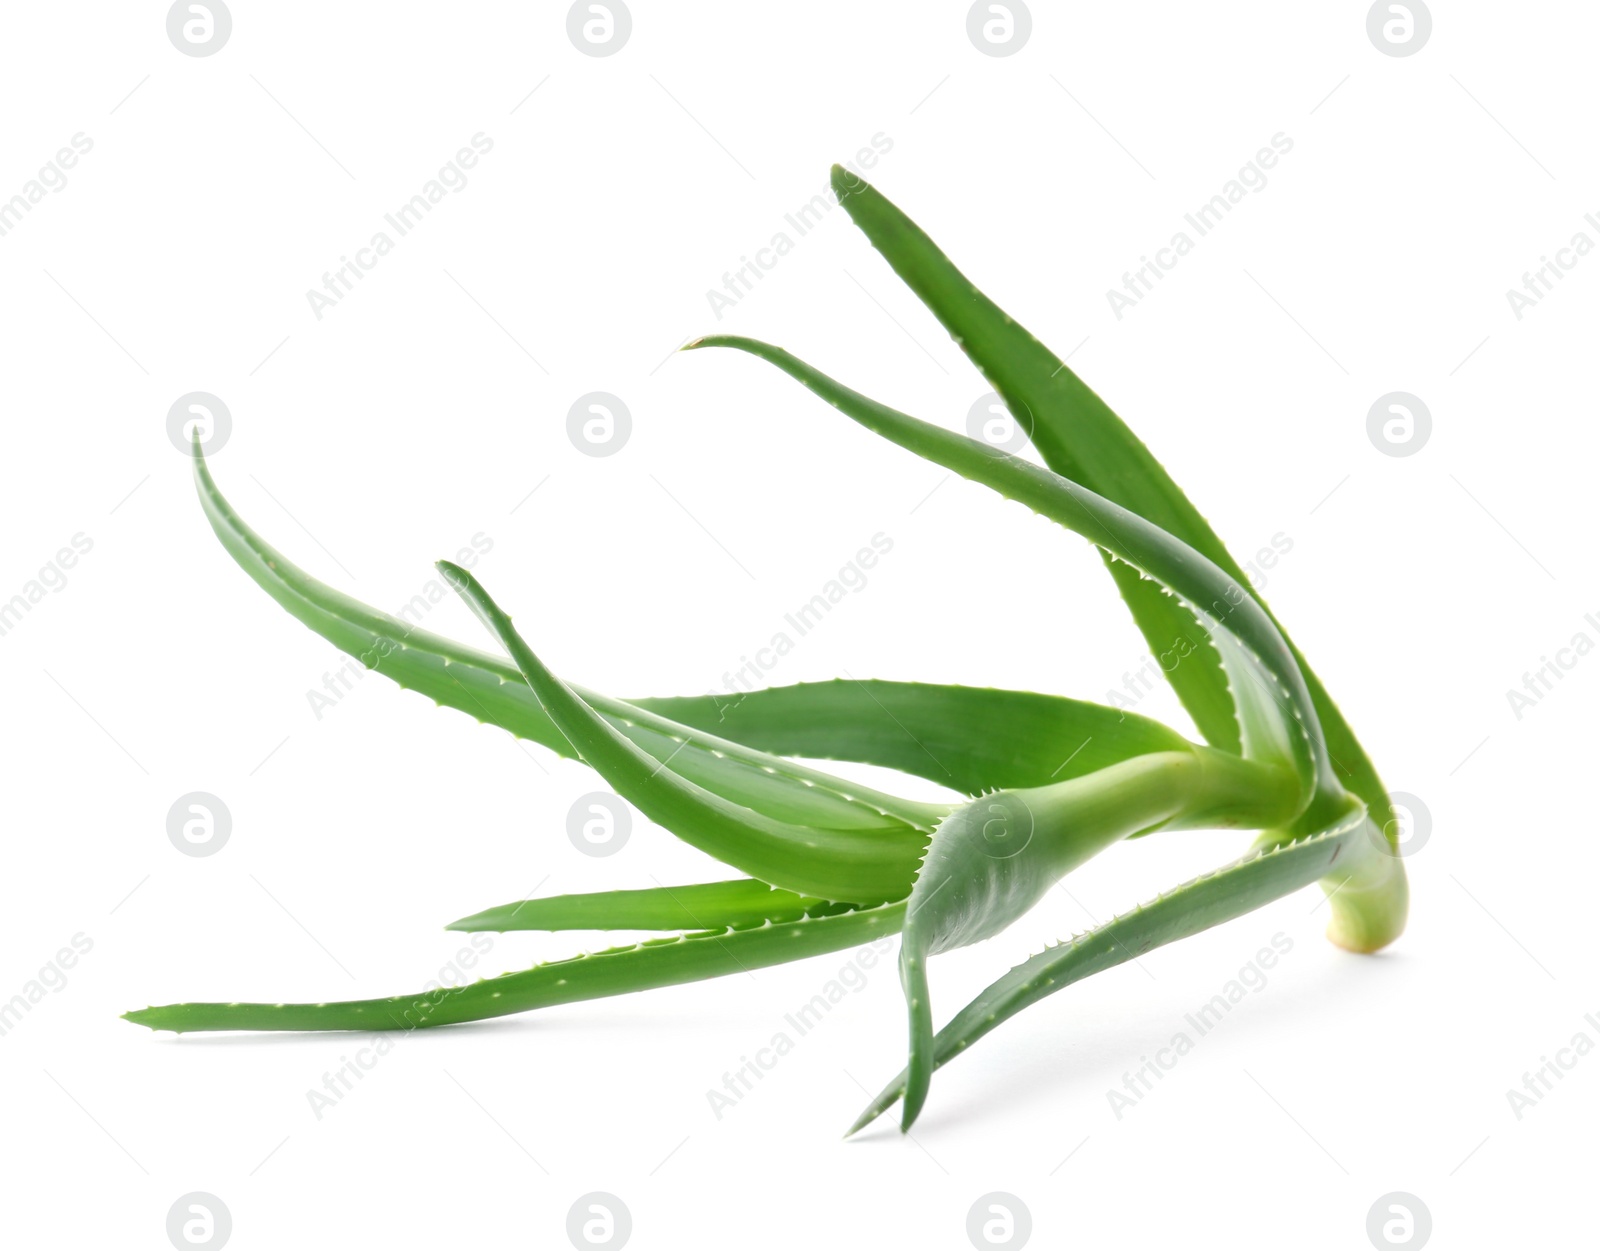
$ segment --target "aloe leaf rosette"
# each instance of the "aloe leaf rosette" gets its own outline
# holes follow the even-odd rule
[[[487,629],[491,652],[416,629],[309,576],[252,530],[222,495],[196,443],[193,464],[201,505],[224,548],[250,577],[301,623],[401,686],[588,765],[650,820],[738,873],[732,880],[509,901],[451,923],[454,930],[646,931],[660,936],[424,993],[329,1003],[181,1003],[128,1012],[127,1019],[159,1030],[402,1030],[457,1023],[721,976],[838,950],[899,931],[908,1027],[907,1063],[851,1128],[859,1129],[900,1101],[903,1129],[923,1110],[934,1071],[1039,999],[1159,946],[1219,925],[1318,881],[1330,897],[1330,939],[1355,952],[1387,945],[1404,927],[1408,897],[1387,794],[1349,726],[1224,546],[1146,448],[1092,390],[976,288],[907,217],[858,177],[835,168],[834,189],[855,222],[984,374],[1033,440],[1043,467],[870,400],[779,348],[747,337],[710,336],[688,346],[734,348],[774,366],[868,430],[1037,512],[1097,547],[1139,629],[1155,647],[1187,639],[1182,661],[1165,671],[1203,741],[1126,711],[1057,695],[921,683],[853,680],[802,684],[742,694],[619,700],[563,680],[533,649],[508,613],[466,569],[441,561],[439,571]],[[936,1030],[928,968],[932,956],[998,936],[1068,874],[1121,840],[1192,827],[1259,831],[1244,856],[1016,965]],[[901,798],[803,763],[800,759],[871,764],[940,783],[953,795],[946,803]]]

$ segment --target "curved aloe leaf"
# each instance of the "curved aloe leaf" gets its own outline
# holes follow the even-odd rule
[[[780,755],[870,763],[922,777],[972,796],[1004,787],[1041,786],[1083,775],[1141,754],[1189,749],[1190,741],[1160,722],[1099,704],[1029,692],[871,680],[837,680],[763,689],[745,694],[658,698],[636,702],[686,725],[723,734],[742,744]]]
[[[774,888],[752,879],[734,881],[559,896],[525,900],[491,908],[452,923],[445,928],[457,931],[665,930],[701,930],[739,926],[766,921],[788,921],[849,910],[847,906]]]
[[[577,693],[616,728],[657,759],[671,758],[676,772],[733,800],[779,819],[813,819],[830,828],[882,828],[893,821],[929,832],[945,810],[850,785],[767,752],[869,762],[902,769],[972,794],[1009,785],[1043,785],[1147,751],[1173,750],[1187,740],[1151,719],[1056,696],[933,685],[871,681],[815,683],[730,696],[674,697],[621,701],[575,686]],[[252,530],[220,492],[197,445],[193,466],[201,505],[224,547],[245,572],[297,619],[374,671],[451,708],[572,757],[578,754],[556,728],[514,665],[371,608],[302,571]]]
[[[934,314],[994,388],[1052,469],[1137,513],[1190,544],[1236,578],[1243,578],[1207,524],[1133,432],[1058,358],[969,281],[925,233],[878,190],[843,167],[834,166],[831,183],[842,206],[902,280]],[[1154,655],[1171,650],[1178,639],[1187,643],[1182,662],[1166,670],[1167,677],[1207,742],[1237,752],[1239,741],[1226,679],[1215,653],[1204,644],[1206,633],[1190,611],[1108,558],[1109,568]]]
[[[1247,757],[1293,766],[1303,782],[1302,809],[1315,797],[1323,810],[1340,803],[1345,792],[1334,774],[1303,676],[1276,626],[1236,578],[1149,521],[1070,480],[979,441],[941,429],[852,391],[779,347],[741,336],[717,335],[695,340],[686,348],[731,347],[769,361],[860,424],[931,461],[989,487],[1076,532],[1187,601],[1197,620],[1207,626],[1230,679],[1230,701],[1241,719]]]
[[[908,683],[853,681],[809,684],[738,695],[654,699],[628,703],[581,691],[578,696],[639,747],[734,801],[781,815],[800,812],[830,828],[884,829],[886,811],[893,825],[931,832],[946,807],[917,805],[833,778],[759,750],[858,760],[902,769],[975,793],[1003,786],[1044,785],[1090,773],[1137,755],[1184,750],[1215,758],[1211,768],[1227,771],[1227,758],[1195,746],[1160,724],[1138,716],[1056,696]],[[194,461],[198,493],[214,529],[235,560],[298,619],[402,685],[569,755],[579,754],[543,709],[519,669],[498,658],[421,631],[335,591],[297,568],[250,529],[220,493],[197,447]],[[702,928],[733,924],[760,911],[766,920],[786,920],[804,897],[751,882],[511,903],[456,923],[460,927]],[[814,919],[838,906],[818,903],[803,910]],[[775,783],[789,785],[794,795],[770,789]],[[812,806],[819,796],[831,806],[819,812]]]
[[[892,268],[933,313],[1006,403],[1051,469],[1142,516],[1195,549],[1238,582],[1265,608],[1265,604],[1211,527],[1152,454],[1111,408],[1058,357],[981,292],[915,223],[861,177],[835,165],[831,181],[842,206]],[[1373,765],[1325,688],[1284,634],[1308,686],[1339,779],[1362,798],[1395,847],[1393,807]],[[1205,739],[1218,747],[1238,749],[1224,675],[1207,648],[1190,646],[1181,662],[1165,672]],[[1153,653],[1159,654],[1181,639],[1198,644],[1204,633],[1188,611],[1111,560],[1106,562]],[[1398,891],[1404,892],[1404,877],[1397,871]]]
[[[1300,801],[1288,818],[1292,828],[1303,830],[1308,821],[1321,828],[1348,806],[1349,796],[1334,771],[1300,666],[1268,614],[1234,577],[1152,523],[1072,481],[975,440],[940,429],[850,390],[778,347],[738,336],[712,336],[687,346],[730,346],[767,360],[864,426],[912,451],[1022,503],[1078,533],[1182,598],[1207,633],[1221,660],[1245,758],[1267,765],[1292,767],[1300,779]],[[982,838],[959,811],[937,830],[911,898],[915,917],[920,896],[978,882],[979,911],[998,929],[1034,902],[1006,889],[992,876],[974,872],[972,855],[983,856]],[[925,924],[909,925],[902,949],[902,977],[908,1000],[911,1054],[904,1125],[919,1112],[931,1074],[931,1018],[923,956],[963,940],[962,918],[936,909]],[[1405,921],[1403,874],[1391,857],[1381,857],[1371,891],[1335,902],[1329,936],[1361,951],[1390,941]],[[1052,865],[1031,866],[1026,875],[1033,883],[1055,881]],[[937,857],[934,852],[953,840],[964,845],[958,854]]]
[[[780,821],[739,805],[675,772],[670,760],[658,760],[630,741],[544,666],[515,629],[510,619],[468,571],[447,561],[439,561],[438,569],[509,653],[546,712],[583,759],[647,817],[703,851],[774,886],[837,901],[874,905],[906,896],[927,840],[916,830],[837,830]]]
[[[905,909],[904,901],[877,907],[706,933],[680,935],[551,962],[458,987],[443,987],[387,998],[320,1003],[189,1003],[150,1007],[123,1014],[125,1019],[152,1029],[185,1032],[229,1030],[271,1031],[408,1030],[487,1019],[555,1005],[612,996],[743,972],[854,946],[897,931]]]
[[[1179,887],[1077,938],[1032,956],[986,988],[933,1038],[927,1063],[933,1068],[942,1067],[1000,1024],[1045,997],[1087,977],[1133,959],[1153,949],[1236,918],[1321,879],[1342,882],[1370,873],[1375,862],[1389,857],[1378,849],[1379,836],[1358,800],[1321,831],[1290,842],[1266,841],[1244,857]],[[909,1065],[869,1105],[848,1132],[856,1132],[892,1106],[914,1083],[915,1073]],[[908,1102],[906,1126],[916,1115]]]
[[[1301,663],[1264,607],[1244,589],[1244,582],[1156,526],[1074,482],[980,442],[932,426],[850,390],[781,349],[739,336],[709,336],[686,346],[731,346],[767,360],[863,425],[922,456],[992,488],[1079,533],[1121,561],[1142,570],[1184,599],[1197,621],[1206,626],[1226,674],[1247,757],[1288,736],[1301,777],[1310,789],[1307,803],[1288,829],[1297,834],[1323,829],[1344,806],[1347,793],[1337,773]],[[1404,930],[1410,896],[1402,863],[1394,854],[1377,865],[1374,879],[1363,893],[1332,897],[1327,935],[1336,944],[1358,952],[1378,950]],[[1384,823],[1380,826],[1394,851],[1395,831],[1386,798],[1381,806],[1368,806]]]
[[[307,575],[253,532],[218,490],[196,442],[194,454],[195,481],[203,507],[225,549],[250,576],[295,617],[370,668],[438,702],[574,757],[578,754],[545,713],[513,664],[421,630],[365,605]],[[945,809],[899,799],[864,786],[846,785],[835,777],[678,724],[638,706],[579,688],[579,695],[639,747],[659,760],[672,757],[677,773],[779,820],[803,820],[834,829],[930,829]]]
[[[909,1128],[925,1102],[933,1069],[933,1027],[926,967],[927,957],[993,937],[1034,906],[1059,879],[1117,840],[1203,816],[1208,825],[1227,815],[1249,824],[1294,814],[1299,805],[1292,775],[1256,768],[1250,785],[1237,787],[1237,778],[1213,774],[1200,754],[1186,752],[1143,755],[1083,777],[1045,787],[996,792],[952,813],[936,830],[910,896],[901,946],[900,972],[907,999],[910,1039],[903,1126]],[[1276,812],[1259,807],[1276,801]]]

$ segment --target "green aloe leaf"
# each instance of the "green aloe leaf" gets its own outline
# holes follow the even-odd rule
[[[217,488],[196,442],[194,453],[196,483],[203,509],[227,552],[265,590],[299,620],[368,667],[436,701],[573,757],[578,755],[543,710],[514,664],[429,633],[367,606],[306,574],[252,531]],[[812,822],[833,829],[929,830],[945,809],[902,800],[861,785],[844,788],[836,777],[685,727],[637,706],[580,688],[580,695],[643,750],[658,760],[671,758],[678,773],[778,820]]]
[[[833,187],[843,207],[897,274],[928,307],[1003,399],[1051,469],[1142,516],[1198,551],[1266,606],[1211,527],[1136,435],[1067,365],[977,288],[917,225],[871,185],[841,166],[833,167]],[[1378,825],[1396,839],[1393,809],[1375,768],[1315,674],[1289,642],[1312,698],[1339,779],[1364,800]],[[1189,646],[1182,662],[1166,671],[1170,682],[1209,743],[1226,748],[1237,744],[1223,672],[1207,648]],[[1154,655],[1173,649],[1176,640],[1200,643],[1205,631],[1186,610],[1108,560],[1122,594]]]
[[[1079,534],[1182,599],[1206,630],[1229,677],[1229,694],[1247,758],[1292,767],[1302,781],[1302,808],[1316,797],[1322,810],[1341,803],[1345,792],[1335,776],[1302,673],[1273,621],[1236,578],[1152,523],[1075,482],[981,442],[937,427],[873,400],[841,384],[781,348],[742,336],[716,335],[693,341],[686,348],[725,347],[745,351],[774,365],[863,426],[933,462],[984,485]]]
[[[870,763],[928,779],[972,796],[1004,787],[1041,786],[1083,775],[1141,754],[1188,749],[1186,738],[1159,722],[1094,703],[1029,692],[871,680],[838,680],[765,689],[731,696],[668,697],[637,702],[685,725],[725,735],[743,744],[780,755]]]
[[[1219,655],[1245,760],[1299,779],[1273,823],[1290,821],[1309,808],[1323,815],[1346,808],[1349,800],[1332,769],[1299,667],[1271,620],[1233,577],[1152,523],[1071,481],[985,444],[932,426],[850,390],[780,348],[737,336],[714,336],[689,345],[735,347],[774,364],[860,424],[1075,531],[1185,600]],[[924,1104],[933,1067],[932,1018],[926,971],[927,956],[997,934],[1028,909],[1065,873],[1115,840],[1203,810],[1214,818],[1220,797],[1193,791],[1194,755],[1147,755],[1058,786],[994,795],[955,812],[937,828],[913,888],[902,945],[901,974],[908,1005],[910,1048],[903,1124],[908,1128]],[[997,856],[991,829],[1009,829],[1026,817],[1029,835],[1012,851]],[[1261,793],[1282,793],[1283,781]]]
[[[487,1019],[556,1005],[623,994],[753,970],[855,946],[898,931],[906,907],[903,901],[873,908],[853,909],[832,915],[654,939],[642,943],[545,963],[459,987],[441,987],[393,997],[325,1003],[188,1003],[149,1007],[124,1014],[124,1019],[157,1030],[184,1032],[231,1030],[268,1031],[402,1031]]]
[[[934,1036],[926,1063],[940,1068],[996,1027],[1032,1004],[1089,976],[1124,963],[1159,947],[1238,917],[1317,881],[1360,881],[1391,856],[1378,848],[1381,838],[1357,799],[1322,830],[1293,841],[1263,840],[1251,853],[1213,872],[1193,880],[1077,938],[1030,957],[986,988]],[[915,1085],[909,1064],[869,1105],[848,1133],[856,1132],[888,1109]],[[915,1117],[908,1103],[906,1125]]]
[[[733,881],[568,895],[524,900],[491,908],[451,923],[449,930],[475,932],[594,930],[705,930],[740,926],[767,921],[791,921],[849,910],[849,905],[832,904],[818,898],[776,889],[752,878]]]
[[[516,630],[509,618],[468,571],[447,561],[439,561],[438,569],[509,653],[549,717],[586,762],[647,817],[703,851],[771,885],[836,901],[873,905],[906,896],[927,840],[916,830],[838,830],[781,821],[731,801],[675,772],[671,760],[658,760],[629,740],[545,666]]]
[[[1239,726],[1229,697],[1227,676],[1204,627],[1185,604],[1167,594],[1133,568],[1102,551],[1100,555],[1153,656],[1176,658],[1174,663],[1160,663],[1164,675],[1205,740],[1222,751],[1242,752]]]
[[[974,794],[1005,786],[1046,785],[1091,773],[1137,755],[1186,750],[1213,755],[1149,719],[1063,697],[923,684],[851,680],[777,688],[739,695],[666,698],[627,703],[581,690],[578,696],[639,747],[726,798],[779,817],[794,815],[837,829],[910,828],[930,833],[947,808],[907,803],[776,757],[768,752],[856,760],[902,769]],[[421,631],[346,596],[298,569],[245,524],[217,487],[197,447],[194,464],[199,495],[214,529],[233,558],[296,618],[399,684],[576,758],[578,752],[551,720],[518,668],[504,660]],[[565,928],[701,928],[736,923],[756,910],[784,920],[804,897],[751,882],[507,904],[456,924],[476,928],[561,926]],[[804,910],[815,918],[829,909],[819,903]]]
[[[623,702],[576,686],[577,693],[610,723],[658,760],[671,758],[676,772],[736,802],[783,820],[811,820],[830,828],[883,828],[897,823],[929,832],[944,811],[852,784],[841,793],[838,779],[767,753],[863,761],[898,768],[973,794],[1003,786],[1045,784],[1146,751],[1171,750],[1187,740],[1147,718],[1050,695],[892,682],[828,682],[724,696],[670,697]],[[420,629],[360,602],[304,572],[255,532],[221,493],[196,445],[194,467],[198,497],[223,546],[246,573],[294,617],[377,673],[438,702],[575,759],[577,753],[551,721],[516,667],[505,660]]]
[[[1182,825],[1275,823],[1295,814],[1300,803],[1293,776],[1213,752],[1210,758],[1232,760],[1232,770],[1216,771],[1199,752],[1146,754],[1072,780],[1045,787],[998,791],[950,814],[936,830],[910,896],[902,940],[900,969],[907,1000],[910,1038],[903,1126],[909,1128],[924,1104],[934,1066],[934,1035],[926,965],[929,956],[996,936],[1036,904],[1060,878],[1121,838]]]

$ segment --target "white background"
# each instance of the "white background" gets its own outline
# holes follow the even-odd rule
[[[1594,658],[1518,720],[1505,695],[1600,611],[1592,567],[1593,365],[1600,259],[1586,259],[1519,321],[1505,295],[1599,210],[1593,6],[1436,3],[1427,47],[1402,59],[1373,48],[1362,3],[1036,4],[1028,46],[996,59],[968,42],[964,4],[634,4],[632,38],[614,57],[581,56],[566,36],[565,5],[260,5],[235,2],[229,43],[208,58],[175,51],[159,4],[9,5],[0,57],[0,198],[17,194],[80,131],[93,148],[0,242],[7,454],[0,461],[0,600],[19,592],[79,532],[93,548],[0,642],[8,803],[0,999],[19,992],[79,933],[94,947],[0,1042],[7,1241],[17,1245],[166,1247],[166,1211],[186,1191],[214,1193],[233,1214],[232,1246],[564,1246],[568,1207],[592,1190],[626,1202],[636,1247],[962,1246],[973,1200],[1003,1190],[1027,1205],[1035,1245],[1362,1248],[1373,1201],[1394,1190],[1425,1201],[1438,1248],[1550,1244],[1576,1230],[1591,1177],[1600,1058],[1586,1057],[1519,1120],[1506,1095],[1600,1013],[1591,920]],[[372,676],[318,718],[306,697],[344,658],[276,607],[221,551],[164,425],[174,399],[200,389],[224,398],[234,425],[212,468],[243,516],[318,577],[392,611],[477,532],[494,542],[477,571],[560,673],[622,697],[711,691],[880,530],[895,544],[861,589],[767,676],[775,684],[845,675],[1015,686],[1101,699],[1143,660],[1143,644],[1083,542],[868,435],[763,364],[731,353],[671,354],[690,335],[728,329],[778,341],[864,391],[956,429],[985,385],[837,209],[720,319],[706,296],[879,133],[893,144],[869,175],[1009,311],[1062,354],[1143,436],[1241,559],[1280,533],[1293,542],[1265,589],[1393,787],[1425,801],[1433,835],[1412,859],[1412,925],[1391,951],[1361,959],[1327,945],[1313,890],[1047,1000],[940,1074],[912,1141],[885,1122],[848,1144],[838,1135],[904,1055],[903,1001],[888,960],[733,1109],[714,1116],[706,1095],[852,958],[848,952],[746,976],[409,1037],[320,1120],[306,1096],[366,1038],[155,1035],[117,1019],[124,1009],[187,999],[325,1000],[414,990],[455,957],[451,918],[518,897],[730,876],[642,820],[615,857],[587,858],[566,839],[566,812],[595,775]],[[946,1015],[1020,957],[1237,854],[1240,835],[1178,834],[1112,849],[1005,935],[937,962],[933,992]],[[494,145],[457,190],[320,321],[305,295],[481,131]],[[1268,179],[1121,320],[1105,296],[1280,131],[1294,142]],[[1134,1109],[1117,1118],[1106,1095],[1279,932],[1293,952]],[[626,401],[634,434],[614,457],[580,456],[565,433],[573,399],[598,389]],[[167,841],[168,807],[195,789],[225,800],[234,832],[218,855],[190,859]],[[1426,401],[1434,432],[1416,456],[1382,456],[1365,433],[1372,401],[1400,389]],[[503,935],[479,970],[496,973],[607,939]],[[427,627],[485,646],[478,624],[452,601]],[[1189,726],[1165,690],[1139,709]]]

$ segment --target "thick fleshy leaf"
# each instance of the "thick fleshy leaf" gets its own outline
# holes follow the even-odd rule
[[[1049,349],[978,289],[915,223],[859,176],[835,165],[832,185],[843,207],[897,274],[929,308],[1000,395],[1052,470],[1137,513],[1190,546],[1237,581],[1265,607],[1220,539],[1146,446],[1091,388]],[[1361,797],[1394,846],[1393,808],[1374,767],[1324,687],[1285,634],[1306,682],[1339,779]],[[1208,742],[1237,749],[1236,733],[1229,722],[1225,677],[1209,652],[1197,647],[1165,672]],[[1197,643],[1202,630],[1188,611],[1108,561],[1119,588],[1154,655],[1171,650],[1179,639]],[[1318,815],[1309,812],[1304,819],[1314,828]]]
[[[1137,513],[1201,551],[1237,578],[1244,575],[1216,557],[1227,554],[1209,527],[1133,432],[1048,348],[1006,314],[957,269],[926,233],[869,183],[839,165],[832,170],[833,188],[842,206],[898,275],[935,315],[1000,396],[1052,469]],[[1237,750],[1238,740],[1225,678],[1213,652],[1197,646],[1164,672],[1204,737],[1215,746]],[[1205,633],[1188,610],[1107,562],[1154,655],[1169,651],[1179,638],[1199,644]]]
[[[851,390],[780,348],[741,336],[718,335],[696,340],[688,348],[727,347],[743,350],[771,363],[868,429],[946,468],[989,487],[1076,532],[1184,600],[1217,646],[1236,714],[1255,723],[1256,741],[1244,736],[1245,753],[1266,763],[1292,765],[1302,778],[1305,804],[1317,797],[1319,811],[1340,803],[1344,793],[1333,772],[1300,668],[1268,615],[1235,578],[1154,524],[1073,481],[979,441],[924,422]],[[1290,754],[1284,759],[1263,755],[1276,747]],[[1216,643],[1222,634],[1232,636],[1230,643]]]
[[[841,793],[837,778],[767,753],[862,761],[901,769],[972,794],[1005,786],[1047,784],[1147,751],[1172,750],[1186,740],[1147,718],[1055,696],[919,684],[867,681],[820,683],[735,694],[617,700],[580,687],[573,688],[618,730],[659,760],[672,759],[675,771],[727,798],[778,819],[810,821],[830,828],[882,828],[896,822],[929,832],[944,811],[853,784]],[[568,756],[577,754],[556,728],[514,665],[363,604],[300,570],[250,528],[219,491],[197,446],[193,463],[199,498],[223,546],[246,573],[297,619],[374,671],[432,699]]]
[[[517,632],[510,619],[468,571],[445,560],[437,568],[506,649],[561,734],[614,789],[649,818],[695,847],[773,886],[836,901],[873,905],[906,896],[926,844],[926,837],[915,830],[835,830],[780,821],[733,802],[675,772],[670,760],[658,760],[632,742],[549,670]]]
[[[927,1065],[941,1067],[1006,1020],[1049,995],[1091,975],[1133,959],[1153,949],[1236,918],[1321,879],[1342,882],[1370,878],[1389,853],[1379,850],[1380,837],[1357,800],[1324,829],[1291,842],[1268,841],[1237,861],[1179,887],[1079,937],[1031,957],[986,988],[933,1038]],[[875,1098],[849,1132],[854,1133],[891,1107],[909,1089],[916,1090],[910,1065]],[[916,1110],[908,1103],[905,1126],[915,1119]]]
[[[706,930],[747,925],[767,921],[793,921],[807,915],[824,915],[849,910],[849,905],[831,904],[817,898],[780,890],[751,879],[734,881],[567,895],[524,900],[491,908],[452,923],[449,930],[475,932],[594,930]]]
[[[1080,534],[1182,598],[1215,647],[1225,672],[1246,758],[1270,761],[1289,750],[1307,792],[1304,807],[1287,828],[1298,835],[1322,829],[1343,810],[1349,793],[1336,770],[1300,662],[1263,606],[1245,590],[1245,580],[1231,575],[1165,531],[1078,484],[985,444],[922,422],[845,387],[781,349],[739,336],[712,336],[687,346],[727,346],[747,351],[779,367],[857,422],[929,459],[1020,502]],[[1408,912],[1409,892],[1403,865],[1396,853],[1379,862],[1377,879],[1362,894],[1333,895],[1328,935],[1332,941],[1356,950],[1376,950],[1402,933]],[[1394,850],[1394,829],[1380,825]],[[1385,822],[1386,802],[1374,810]]]
[[[1220,657],[1209,643],[1208,633],[1185,603],[1162,592],[1160,586],[1103,550],[1099,553],[1149,649],[1150,657],[1156,658],[1166,678],[1204,739],[1220,750],[1242,752],[1240,732]]]
[[[905,906],[903,901],[874,908],[849,910],[833,915],[669,937],[538,965],[459,987],[437,987],[412,994],[374,999],[318,1003],[188,1003],[149,1007],[124,1014],[124,1019],[157,1030],[180,1032],[238,1030],[261,1031],[403,1031],[492,1018],[555,1005],[606,997],[748,971],[863,944],[899,930]]]
[[[835,680],[737,694],[652,699],[639,702],[665,717],[778,755],[870,763],[922,777],[971,795],[1007,787],[1040,786],[1081,776],[1141,754],[1189,749],[1188,741],[1161,723],[1118,709],[1057,696],[1014,691],[869,680]]]
[[[1231,575],[1151,523],[1074,482],[980,442],[932,426],[850,390],[781,349],[739,336],[713,336],[688,346],[725,346],[747,351],[777,366],[862,425],[942,466],[989,487],[1080,534],[1182,599],[1220,657],[1245,759],[1268,767],[1292,769],[1300,779],[1299,801],[1279,818],[1287,823],[1311,813],[1324,824],[1347,807],[1350,798],[1333,771],[1298,664],[1268,615]],[[1054,840],[1072,848],[1091,840],[1096,824],[1074,816],[1033,825],[1036,845],[1044,833],[1043,848],[1019,855],[1014,865],[990,866],[979,803],[949,817],[937,830],[913,891],[902,951],[902,975],[911,1023],[905,1125],[910,1125],[925,1099],[932,1070],[931,1014],[924,957],[1008,925],[1068,869],[1050,863]],[[1389,901],[1374,897],[1354,904],[1360,915],[1355,927],[1341,921],[1338,910],[1353,906],[1346,900],[1337,904],[1331,936],[1355,929],[1370,933],[1396,921]],[[1129,808],[1127,795],[1120,795],[1111,810]],[[1150,756],[1127,762],[1130,767],[1162,759]],[[938,899],[938,906],[922,908],[923,899]],[[1391,888],[1397,869],[1387,865]]]
[[[216,534],[235,561],[291,614],[369,668],[435,700],[570,756],[578,755],[543,711],[514,664],[428,632],[367,606],[307,575],[250,529],[217,488],[196,443],[193,461],[199,497]],[[672,722],[646,709],[579,688],[580,696],[643,750],[659,760],[671,758],[677,773],[778,820],[811,822],[832,829],[930,829],[945,809],[902,800],[864,786],[842,787],[838,778]]]
[[[1233,813],[1240,821],[1287,816],[1297,808],[1293,776],[1227,757],[1248,779],[1212,771],[1198,752],[1149,753],[1082,777],[1045,787],[1002,791],[983,797],[949,815],[935,831],[909,900],[899,966],[907,1000],[910,1041],[904,1123],[908,1127],[923,1106],[933,1068],[933,1028],[926,964],[929,956],[996,936],[1033,907],[1062,877],[1116,841],[1143,832],[1151,832],[1203,812],[1208,820],[1232,801],[1239,805]],[[1264,806],[1275,797],[1279,805],[1275,813]]]

